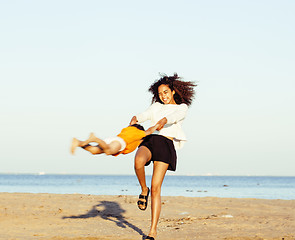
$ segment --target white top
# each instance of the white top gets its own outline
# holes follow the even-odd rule
[[[147,120],[151,120],[151,124],[154,125],[160,120],[165,117],[167,118],[167,122],[161,130],[154,132],[164,136],[173,138],[174,145],[176,149],[182,148],[186,140],[186,137],[182,129],[182,123],[185,118],[188,108],[188,106],[184,103],[179,105],[175,104],[162,104],[158,102],[154,102],[148,109],[142,113],[135,115],[139,123],[143,122]]]

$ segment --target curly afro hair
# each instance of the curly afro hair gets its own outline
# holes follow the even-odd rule
[[[194,87],[197,86],[194,82],[188,81],[189,82],[183,81],[182,81],[180,77],[175,72],[173,76],[161,75],[162,77],[158,80],[157,80],[149,87],[148,91],[149,91],[153,94],[152,103],[157,102],[163,103],[162,102],[159,97],[158,91],[158,87],[163,84],[168,86],[171,90],[171,91],[175,90],[174,99],[176,103],[176,104],[180,104],[184,103],[189,106],[191,105],[193,99],[195,94]]]

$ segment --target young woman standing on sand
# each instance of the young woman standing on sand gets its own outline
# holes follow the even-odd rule
[[[130,123],[130,125],[143,122],[150,119],[152,125],[158,124],[158,134],[152,134],[144,138],[136,153],[135,160],[135,171],[142,191],[139,196],[138,205],[139,209],[144,210],[147,208],[148,198],[150,191],[146,184],[145,171],[144,167],[150,164],[152,160],[154,164],[151,185],[151,225],[149,233],[145,239],[149,239],[154,240],[157,233],[157,226],[161,209],[161,187],[167,170],[175,171],[177,158],[175,149],[181,148],[186,138],[181,126],[186,114],[188,107],[192,102],[195,93],[194,88],[196,85],[192,82],[181,81],[177,74],[173,76],[164,76],[155,82],[150,86],[149,91],[153,94],[152,105],[144,112],[133,117]]]

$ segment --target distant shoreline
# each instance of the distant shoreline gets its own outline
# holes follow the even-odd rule
[[[164,180],[162,190],[162,196],[208,197],[237,198],[277,199],[294,199],[295,183],[295,177],[291,177],[245,176],[185,176],[167,175]],[[40,193],[67,194],[79,193],[77,194],[106,195],[114,196],[120,194],[134,196],[139,194],[139,185],[135,175],[84,175],[62,174],[0,174],[0,192]],[[146,176],[147,182],[150,185],[151,176]]]

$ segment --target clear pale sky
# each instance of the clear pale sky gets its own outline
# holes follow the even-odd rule
[[[190,174],[197,175],[215,174],[224,175],[272,175],[295,176],[295,113],[294,109],[295,97],[295,1],[252,0],[246,1],[227,0],[139,1],[18,1],[0,1],[0,82],[1,111],[0,124],[1,137],[0,144],[0,173],[35,173],[134,174],[133,163],[135,152],[128,155],[115,157],[102,155],[94,156],[79,148],[73,157],[69,152],[72,137],[86,139],[91,131],[102,138],[116,135],[123,127],[127,126],[132,116],[143,111],[150,105],[151,95],[147,90],[151,83],[159,78],[159,73],[172,74],[176,71],[184,80],[197,82],[196,96],[183,125],[188,141],[178,154],[178,165],[175,174],[182,175]],[[151,165],[146,172],[151,173]]]

